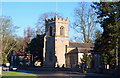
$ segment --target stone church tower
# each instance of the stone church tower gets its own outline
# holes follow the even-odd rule
[[[67,51],[67,46],[69,45],[68,34],[68,18],[64,19],[62,18],[58,18],[56,15],[54,18],[50,19],[46,19],[45,22],[45,29],[46,35],[44,39],[44,51],[43,55],[44,59],[43,66],[46,67],[55,67],[57,63],[60,67],[64,64],[65,64],[65,54]]]

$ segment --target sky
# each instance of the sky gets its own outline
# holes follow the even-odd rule
[[[57,2],[59,3],[53,2],[3,2],[2,5],[2,15],[6,16],[10,16],[12,19],[13,23],[15,26],[19,26],[20,27],[18,31],[18,35],[21,36],[23,36],[23,32],[24,28],[31,26],[29,27],[35,27],[35,23],[37,23],[39,17],[42,13],[49,12],[56,12],[56,8],[57,10],[57,11],[61,13],[64,17],[68,17],[70,21],[71,19],[72,21],[73,16],[74,16],[73,14],[74,10],[78,5],[78,3],[76,2]]]
[[[17,31],[17,34],[22,37],[23,37],[24,29],[25,28],[29,27],[34,28],[36,23],[37,23],[39,17],[42,13],[49,12],[54,12],[58,11],[59,13],[63,15],[63,17],[68,17],[70,21],[73,21],[74,17],[74,9],[78,7],[78,2],[2,2],[2,15],[6,16],[10,16],[12,19],[12,21],[15,26],[19,26],[20,27]],[[71,29],[69,29],[69,33],[70,37],[73,37],[75,32]],[[91,4],[91,2],[88,3]]]
[[[101,1],[99,0],[0,0],[3,2],[84,2],[82,1],[87,2],[92,2],[95,1],[93,2],[97,1]]]

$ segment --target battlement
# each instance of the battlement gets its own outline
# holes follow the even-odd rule
[[[55,17],[50,19],[46,18],[45,21],[47,23],[56,22],[54,21],[64,22],[68,22],[68,18],[64,18],[66,19],[60,17],[59,19],[56,15]]]

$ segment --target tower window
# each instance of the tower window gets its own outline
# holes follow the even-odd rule
[[[60,28],[60,35],[64,35],[64,27],[62,25]]]
[[[50,25],[50,36],[52,36],[52,27]]]

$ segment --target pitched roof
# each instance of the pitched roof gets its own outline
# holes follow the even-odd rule
[[[74,49],[68,52],[67,54],[71,54],[82,53],[87,53],[93,50],[92,48],[77,48],[75,49]]]
[[[67,47],[71,47],[84,48],[93,48],[95,46],[91,43],[81,43],[73,42],[69,42],[69,46]]]

